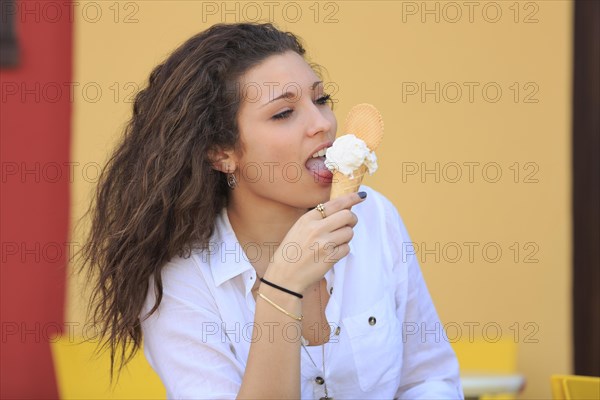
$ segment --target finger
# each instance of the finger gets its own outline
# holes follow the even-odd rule
[[[362,202],[366,199],[367,193],[365,192],[359,192],[357,193],[351,193],[344,195],[332,200],[328,201],[325,205],[327,207],[334,213],[343,209],[350,209],[355,205]]]
[[[348,209],[343,209],[327,217],[323,222],[324,229],[325,229],[331,232],[346,226],[353,228],[357,223],[358,219],[355,213]]]
[[[311,249],[317,253],[315,254],[323,254],[327,255],[333,252],[335,248],[348,243],[352,240],[354,234],[351,228],[345,227],[329,235],[325,238],[316,242],[311,244]]]
[[[352,228],[345,226],[331,233],[328,237],[328,242],[334,243],[338,246],[342,244],[349,243],[354,236],[354,232]]]
[[[346,243],[345,243],[338,246],[334,247],[327,257],[328,261],[333,262],[337,262],[344,257],[348,255],[350,251],[350,246]]]
[[[366,192],[359,192],[357,193],[350,193],[329,201],[323,204],[325,218],[343,209],[349,209],[353,206],[365,200],[366,196]],[[324,218],[322,214],[315,208],[312,212],[315,217],[319,217]]]

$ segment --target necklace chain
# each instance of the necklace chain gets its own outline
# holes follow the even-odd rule
[[[323,326],[323,322],[322,315],[323,313],[321,297],[321,284],[319,287],[319,297],[320,313],[321,329]],[[333,400],[333,398],[330,398],[328,394],[327,382],[324,379],[324,386],[325,396],[319,400]],[[323,373],[325,376],[325,359],[324,342],[321,346],[322,348],[322,367]],[[310,354],[306,348],[302,340],[306,340],[302,337],[301,340],[301,344],[316,369],[317,368],[316,364],[312,358]]]
[[[308,351],[305,346],[304,342],[306,339],[301,335],[301,345],[304,350],[315,367],[318,368],[316,364]],[[322,315],[323,311],[322,306],[321,292],[321,288],[319,285],[319,300],[320,310],[321,316],[320,314],[321,328],[323,325]],[[324,386],[325,396],[319,400],[335,400],[330,397],[329,398],[327,384],[324,380]],[[325,360],[324,343],[321,345],[322,349],[322,367],[323,373],[325,376]],[[258,289],[259,288],[252,289],[253,291]]]

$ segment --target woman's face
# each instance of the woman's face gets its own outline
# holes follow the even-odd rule
[[[324,165],[324,156],[313,158],[314,154],[331,146],[336,134],[337,122],[320,79],[302,57],[294,52],[290,51],[282,54],[271,56],[245,74],[239,82],[244,96],[238,112],[238,125],[244,154],[236,156],[238,186],[233,195],[260,198],[299,208],[308,208],[328,200],[331,183],[331,174]]]

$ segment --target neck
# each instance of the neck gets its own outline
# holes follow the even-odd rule
[[[244,249],[249,243],[247,256],[261,278],[267,269],[270,257],[275,249],[283,240],[287,233],[293,225],[307,210],[293,207],[266,199],[244,195],[242,201],[232,192],[227,210],[230,223],[240,244]],[[257,256],[257,248],[260,248],[260,257]]]

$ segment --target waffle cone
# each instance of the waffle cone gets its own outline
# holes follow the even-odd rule
[[[363,165],[358,169],[353,172],[353,178],[342,173],[338,171],[333,173],[332,184],[330,196],[330,200],[331,200],[346,194],[351,193],[357,192],[360,185],[365,175],[368,171],[367,165]]]
[[[351,109],[346,118],[344,125],[344,134],[350,133],[363,140],[371,151],[375,151],[381,142],[383,137],[384,127],[382,117],[378,110],[373,106],[367,103],[363,103],[355,106]]]
[[[344,123],[343,134],[354,134],[357,138],[362,139],[371,151],[375,151],[381,142],[383,137],[384,127],[382,117],[378,110],[373,106],[366,103],[362,103],[353,107],[348,114]],[[334,171],[331,188],[330,199],[336,198],[348,193],[356,192],[368,170],[367,166],[364,164],[352,173],[353,177],[352,179],[338,171]]]

